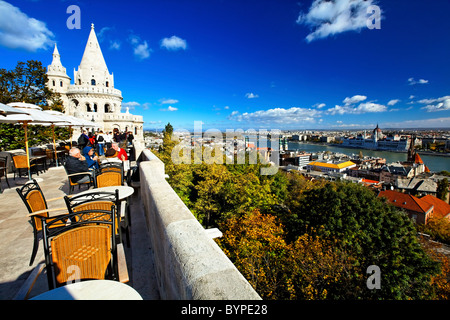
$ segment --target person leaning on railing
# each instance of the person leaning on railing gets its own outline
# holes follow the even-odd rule
[[[85,157],[81,155],[80,149],[74,147],[70,149],[69,154],[66,161],[65,167],[68,174],[73,174],[83,172],[89,172],[89,167]],[[89,182],[91,178],[90,175],[81,175],[77,176],[73,176],[71,180],[75,183],[82,183]]]

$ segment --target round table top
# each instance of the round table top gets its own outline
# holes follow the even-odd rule
[[[90,194],[90,193],[101,192],[110,192],[114,193],[116,189],[119,190],[119,200],[122,200],[130,196],[134,193],[134,188],[129,186],[111,186],[107,187],[97,188],[87,190],[76,194],[76,196]]]
[[[87,281],[82,281],[57,288],[44,293],[32,298],[31,300],[142,300],[141,296],[135,289],[128,285],[117,281],[107,280],[91,280]]]

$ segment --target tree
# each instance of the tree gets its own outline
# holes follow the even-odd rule
[[[46,84],[48,80],[46,73],[46,69],[40,61],[30,60],[26,62],[18,62],[16,68],[12,70],[0,69],[0,102],[6,104],[13,102],[24,102],[34,104],[39,106],[46,110],[50,109],[55,110],[62,111],[62,103],[59,95],[47,88]],[[4,150],[13,149],[22,149],[25,147],[24,134],[21,125],[5,124],[0,124],[0,149]],[[48,143],[52,141],[52,133],[51,128],[43,126],[29,126],[29,146],[38,145],[44,143]],[[66,139],[70,138],[70,133],[68,128],[55,128],[55,135],[61,139]],[[49,107],[49,102],[54,103]]]
[[[234,263],[239,270],[263,299],[288,299],[293,298],[295,294],[290,277],[290,267],[288,260],[291,250],[283,238],[284,233],[283,226],[278,222],[274,216],[261,214],[257,209],[240,217],[235,216],[229,219],[226,224],[226,231],[221,239],[217,240],[219,245]]]
[[[48,101],[55,95],[46,85],[48,78],[46,74],[46,69],[40,61],[30,60],[25,63],[23,62],[18,62],[16,68],[13,70],[0,69],[0,102],[6,104],[12,102],[25,102],[43,106],[48,106]]]
[[[356,258],[354,262],[355,271],[352,275],[350,287],[342,288],[342,295],[346,292],[353,292],[358,298],[375,299],[420,299],[428,297],[429,283],[431,276],[438,272],[438,264],[429,258],[420,245],[416,237],[416,231],[414,226],[407,216],[392,206],[379,199],[368,189],[360,185],[341,183],[327,183],[324,187],[314,188],[304,192],[297,206],[291,208],[280,217],[283,225],[287,226],[286,232],[291,240],[296,238],[299,234],[310,233],[311,228],[317,231],[318,236],[324,239],[337,239],[341,250]],[[368,290],[359,275],[364,274],[368,265],[378,265],[382,271],[382,290]]]
[[[448,200],[447,199],[449,184],[448,180],[449,179],[445,178],[440,180],[439,181],[437,185],[437,193],[436,197],[444,201]]]

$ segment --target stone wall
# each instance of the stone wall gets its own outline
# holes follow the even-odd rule
[[[140,188],[141,196],[144,207],[147,225],[151,240],[151,244],[154,254],[154,260],[161,299],[185,300],[261,300],[259,296],[233,264],[218,246],[201,225],[167,182],[165,175],[164,164],[146,148],[139,157]]]

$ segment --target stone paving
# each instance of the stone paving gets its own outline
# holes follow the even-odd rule
[[[12,300],[35,266],[44,260],[42,240],[39,245],[39,250],[33,265],[29,266],[33,243],[33,232],[27,216],[28,211],[15,189],[20,187],[29,179],[23,178],[17,178],[13,181],[12,174],[8,174],[8,178],[11,188],[7,187],[4,176],[1,180],[3,191],[0,196],[0,300]],[[144,215],[143,208],[141,204],[139,188],[135,188],[135,193],[130,199],[130,206],[132,219],[130,248],[124,245],[130,279],[129,285],[133,287],[140,293],[144,300],[158,300],[159,296],[153,269],[152,251],[149,240]],[[46,199],[62,197],[70,192],[64,167],[53,167],[38,176],[34,175],[42,189]],[[48,290],[45,271],[43,272],[36,283],[30,297]],[[64,200],[60,199],[48,203],[49,208],[65,208]],[[86,186],[82,186],[80,191],[86,190]],[[74,193],[80,192],[76,186]]]

